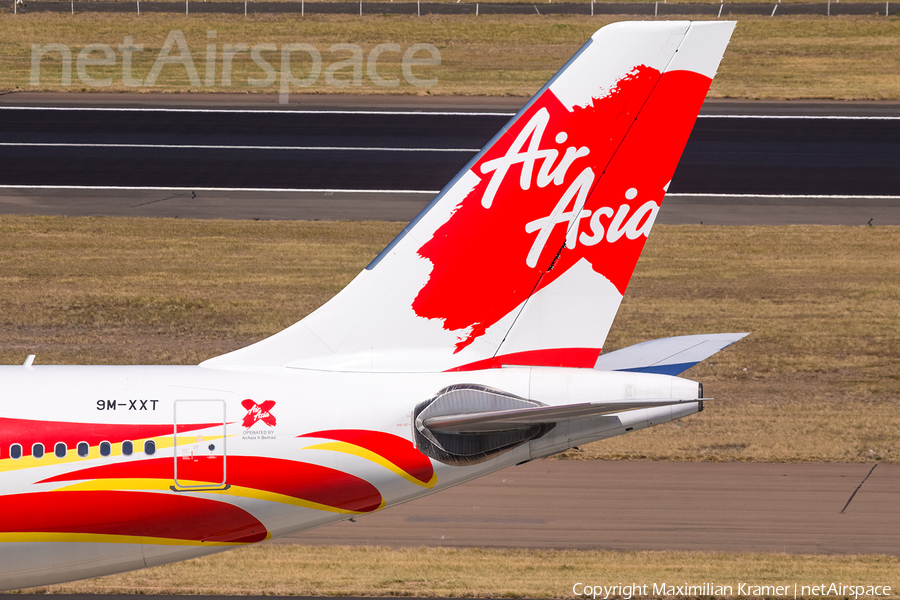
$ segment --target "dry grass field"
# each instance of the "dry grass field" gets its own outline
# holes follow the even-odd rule
[[[738,584],[781,586],[797,586],[837,582],[847,585],[887,585],[900,590],[900,558],[883,556],[811,556],[698,552],[631,552],[422,548],[398,549],[363,547],[316,547],[263,545],[157,568],[81,582],[31,589],[30,593],[262,595],[392,596],[474,598],[572,598],[573,585],[579,582],[590,585],[646,585],[649,593],[653,585],[682,586],[709,583],[732,586],[733,597],[774,597],[770,595],[739,593]],[[662,598],[667,595],[641,593],[640,598]]]
[[[657,226],[651,235],[605,348],[610,350],[657,337],[709,332],[750,331],[752,335],[685,374],[704,383],[710,402],[702,415],[579,448],[563,458],[791,461],[900,461],[900,319],[896,316],[900,294],[900,227],[747,227]],[[402,228],[398,223],[196,221],[151,219],[33,217],[2,216],[0,222],[0,362],[20,364],[28,353],[37,354],[36,364],[193,364],[273,334],[304,316],[343,287]]]
[[[523,0],[460,0],[464,3],[473,5],[477,2],[483,8],[485,5],[523,3]],[[721,0],[659,0],[671,4],[719,4]],[[373,11],[366,11],[365,7],[369,2],[403,4],[415,4],[418,0],[363,0],[364,6],[364,13]],[[136,0],[76,0],[76,2],[115,2],[121,4],[135,5],[134,9],[136,14]],[[349,0],[305,0],[307,6],[312,6],[311,12],[314,12],[316,4],[335,2],[345,2]],[[190,0],[190,4],[197,2],[217,2],[236,3],[243,6],[243,0]],[[645,4],[654,0],[613,0],[616,4],[623,3]],[[821,4],[821,0],[790,0],[791,4]],[[562,0],[567,4],[575,4],[590,5],[591,0]],[[730,0],[731,3],[759,4],[761,0]],[[457,0],[421,0],[422,2],[435,3],[457,3]],[[873,0],[842,0],[846,3],[859,3],[870,4]],[[263,0],[269,2],[299,3],[301,0]],[[552,0],[540,0],[532,3],[539,7],[543,4],[552,2]],[[252,13],[254,0],[248,0],[250,13]],[[602,5],[605,0],[593,0],[596,5]],[[67,4],[69,0],[49,0]],[[884,15],[883,7],[878,13]],[[155,0],[142,0],[147,3]],[[77,4],[75,12],[78,13]]]
[[[645,430],[642,436],[615,438],[567,454],[574,457],[635,458],[676,458],[694,460],[802,460],[807,461],[900,460],[900,322],[898,312],[900,266],[894,238],[900,229],[821,227],[719,227],[687,226],[654,228],[607,343],[607,351],[657,337],[719,331],[750,331],[752,335],[687,372],[685,376],[704,382],[706,394],[719,400],[707,403],[709,409],[697,418]]]
[[[291,43],[311,43],[321,55],[322,73],[306,87],[294,87],[293,93],[387,93],[453,95],[532,95],[601,26],[622,18],[571,16],[355,16],[203,15],[22,14],[0,14],[0,90],[29,90],[278,93],[279,79],[265,83],[265,73],[246,50],[233,54],[230,82],[223,83],[223,45],[274,44],[275,50],[261,50],[259,55],[280,73],[280,49]],[[900,19],[873,15],[869,17],[742,17],[711,89],[711,97],[762,99],[900,99]],[[441,53],[441,66],[416,66],[412,72],[420,79],[437,78],[436,84],[425,87],[412,86],[401,74],[400,53],[386,52],[377,61],[379,77],[400,79],[397,87],[376,86],[364,66],[356,86],[353,66],[347,64],[337,69],[329,82],[327,68],[352,56],[348,50],[331,50],[332,44],[359,44],[365,58],[381,43],[396,43],[404,52],[415,43],[433,44]],[[182,31],[199,79],[191,82],[186,68],[178,63],[163,67],[154,85],[126,86],[123,74],[123,44],[127,35],[144,49],[132,53],[132,76],[145,81],[171,31]],[[107,44],[114,53],[115,64],[85,66],[83,72],[93,79],[112,78],[107,87],[89,87],[78,74],[77,55],[88,44]],[[32,73],[32,45],[63,44],[72,52],[72,84],[62,85],[62,55],[50,51],[40,62],[40,73]],[[215,84],[206,86],[206,46],[216,43]],[[292,72],[300,79],[311,73],[309,59],[301,51],[292,58]],[[105,55],[96,50],[89,58],[102,59]]]

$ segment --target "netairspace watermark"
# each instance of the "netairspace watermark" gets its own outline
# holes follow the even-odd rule
[[[108,44],[97,43],[86,45],[79,51],[75,60],[77,78],[87,87],[102,88],[113,85],[114,77],[99,78],[89,75],[89,68],[121,66],[121,82],[127,87],[154,87],[164,68],[184,70],[192,87],[232,87],[233,60],[241,54],[248,55],[259,71],[259,77],[248,77],[246,83],[253,87],[268,87],[278,82],[279,103],[287,104],[291,89],[313,86],[323,74],[322,52],[310,43],[293,43],[280,46],[273,43],[258,43],[251,46],[247,43],[225,44],[207,43],[204,55],[205,76],[202,80],[195,64],[192,52],[181,30],[171,30],[147,75],[144,79],[134,77],[133,64],[136,54],[144,52],[144,44],[135,44],[132,35],[124,36],[123,43],[114,48]],[[436,86],[437,78],[421,78],[412,70],[417,67],[435,67],[441,64],[440,51],[433,44],[421,43],[404,48],[394,43],[383,43],[375,46],[366,54],[361,46],[350,43],[332,44],[328,52],[344,54],[343,58],[324,67],[324,80],[327,85],[339,88],[362,85],[364,74],[372,84],[381,87],[399,87],[400,78],[383,76],[379,71],[379,60],[401,57],[400,64],[403,78],[410,85],[423,88]],[[32,44],[30,84],[34,87],[41,86],[41,64],[46,55],[58,53],[62,61],[61,86],[71,86],[73,53],[69,46],[61,43]],[[216,39],[217,31],[207,31],[208,40]],[[303,68],[305,77],[298,77],[294,71]],[[218,82],[216,75],[221,57],[221,68]]]
[[[572,592],[576,598],[590,598],[594,600],[609,600],[615,598],[623,600],[630,600],[644,596],[661,597],[761,597],[799,598],[815,597],[866,598],[891,597],[892,587],[883,585],[847,585],[839,582],[823,583],[816,585],[804,585],[796,583],[780,585],[758,585],[747,583],[738,583],[734,585],[720,585],[712,583],[692,584],[666,584],[668,583],[594,585],[578,582],[573,585]]]

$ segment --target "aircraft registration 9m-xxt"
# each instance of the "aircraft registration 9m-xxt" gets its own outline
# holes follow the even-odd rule
[[[383,509],[506,467],[702,411],[702,386],[676,376],[745,334],[721,334],[666,338],[601,355],[601,349],[735,24],[731,22],[618,23],[602,28],[368,267],[328,303],[286,330],[250,346],[194,366],[10,366],[0,368],[3,396],[0,436],[0,590],[43,585],[152,566],[222,551]]]

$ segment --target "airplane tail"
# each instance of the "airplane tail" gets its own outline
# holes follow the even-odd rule
[[[734,22],[630,22],[610,25],[599,30],[580,50],[355,280],[326,304],[295,325],[263,341],[202,363],[214,367],[277,366],[348,371],[421,371],[466,370],[512,365],[594,367],[734,26]]]

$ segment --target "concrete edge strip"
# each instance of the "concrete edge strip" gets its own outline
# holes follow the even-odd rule
[[[60,147],[83,148],[112,148],[135,149],[191,149],[214,150],[269,150],[292,151],[368,151],[391,152],[421,152],[448,153],[459,152],[470,153],[479,152],[481,148],[414,148],[392,147],[341,147],[319,146],[276,146],[254,145],[245,146],[237,145],[168,144],[136,144],[114,143],[67,143],[45,142],[0,142],[0,147]]]
[[[515,112],[492,112],[408,110],[391,111],[387,110],[296,110],[288,108],[284,109],[232,109],[186,108],[132,107],[62,107],[0,106],[0,110],[67,111],[125,112],[198,113],[223,114],[270,114],[311,115],[329,114],[360,115],[437,116],[463,116],[508,117],[515,116]],[[842,115],[767,115],[699,114],[698,119],[768,119],[777,120],[792,119],[815,120],[866,120],[883,121],[900,120],[900,116],[864,116]]]

